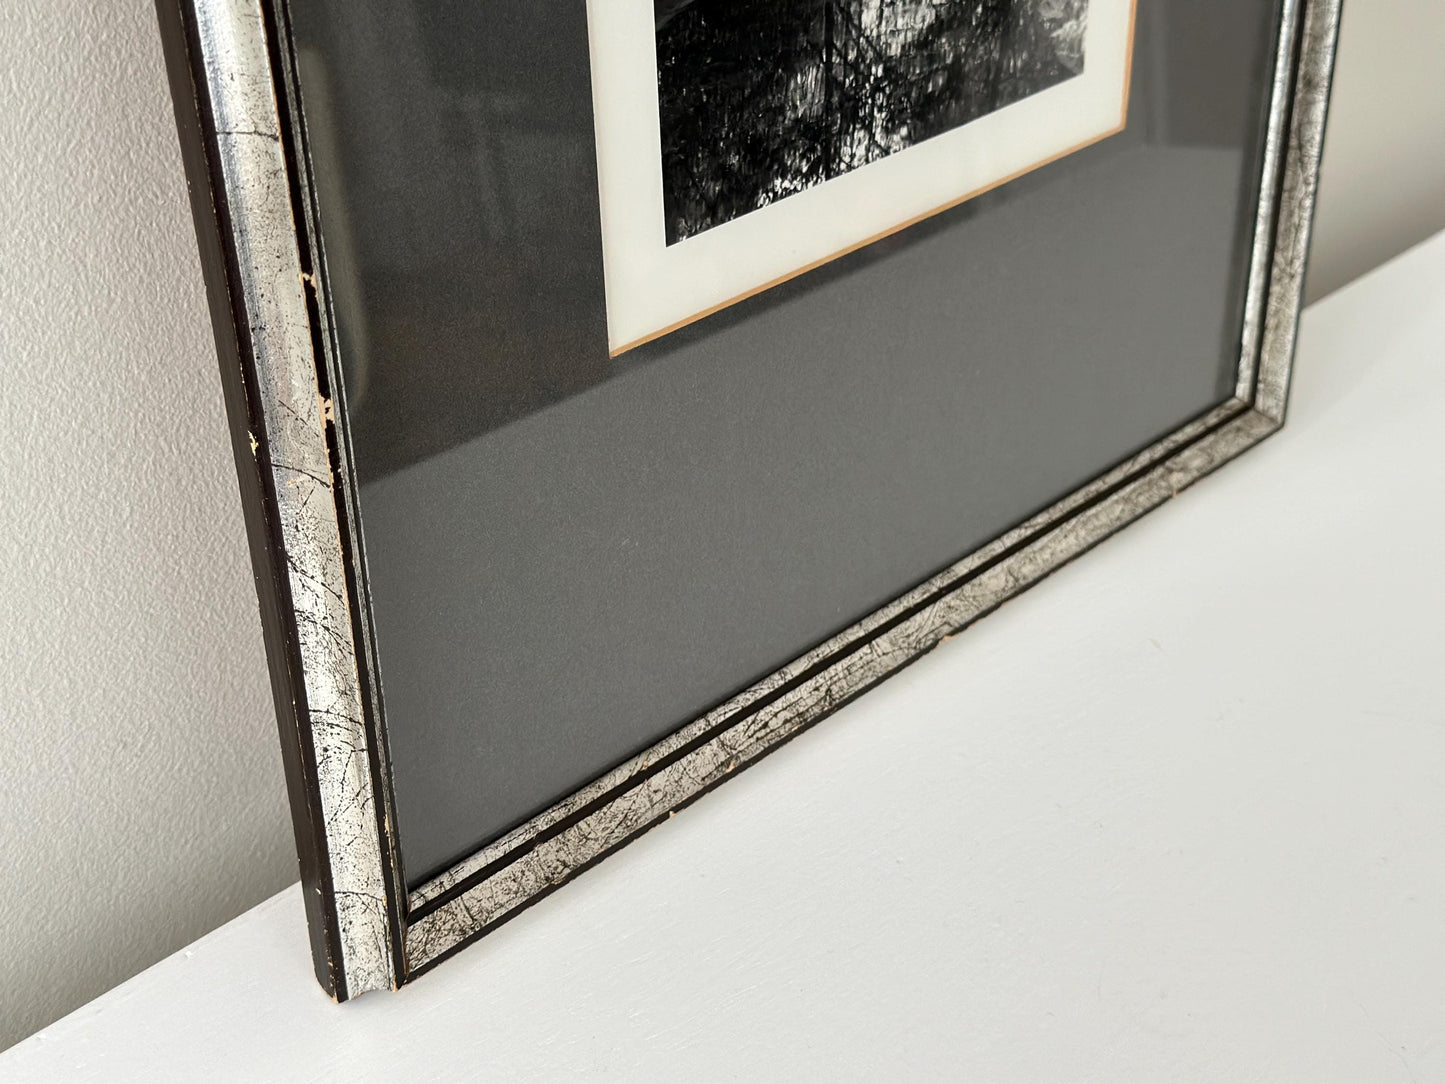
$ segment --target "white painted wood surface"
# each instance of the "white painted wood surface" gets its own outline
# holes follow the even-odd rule
[[[749,1080],[859,1079],[1420,1081],[1445,1079],[1445,511],[1445,234],[1316,306],[1306,316],[1291,418],[1286,430],[402,992],[333,1006],[313,983],[297,890],[283,893],[0,1056],[0,1081]]]

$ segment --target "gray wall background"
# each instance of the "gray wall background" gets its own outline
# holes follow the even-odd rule
[[[7,1046],[294,881],[295,866],[258,623],[203,293],[152,8],[146,0],[6,0],[0,7],[0,856],[0,923],[8,949],[0,960],[0,1047]],[[1321,296],[1445,226],[1445,73],[1436,54],[1445,34],[1445,9],[1431,0],[1357,0],[1347,5],[1310,284],[1311,297]]]

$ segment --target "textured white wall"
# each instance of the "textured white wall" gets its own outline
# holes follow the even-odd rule
[[[1437,0],[1345,0],[1335,85],[1325,151],[1308,292],[1311,299],[1321,297],[1437,231],[1445,228],[1445,4]]]
[[[0,1048],[16,1040],[295,880],[295,866],[258,620],[194,239],[152,8],[145,0],[0,0],[0,857],[0,937]]]
[[[296,876],[264,662],[205,306],[153,14],[148,0],[3,0],[0,4],[0,853],[5,857],[0,889],[0,1048],[18,1039],[284,886]],[[1445,34],[1445,9],[1431,0],[1357,0],[1347,8],[1339,87],[1330,133],[1312,292],[1319,295],[1445,224],[1445,69],[1435,58]]]

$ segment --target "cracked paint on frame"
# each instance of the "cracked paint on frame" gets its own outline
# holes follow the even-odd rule
[[[394,986],[396,973],[388,938],[386,889],[346,581],[346,571],[325,430],[330,407],[320,394],[294,219],[259,0],[209,0],[196,6],[196,17],[227,200],[265,432],[261,442],[252,434],[253,452],[263,444],[275,494],[301,659],[312,757],[315,766],[340,952],[338,986],[344,997]]]

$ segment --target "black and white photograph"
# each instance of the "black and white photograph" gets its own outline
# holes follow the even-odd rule
[[[593,0],[588,9],[610,352],[616,356],[1116,133],[1126,122],[1135,0]]]
[[[837,177],[1083,74],[1088,0],[655,0],[662,162],[667,240],[671,244]]]

